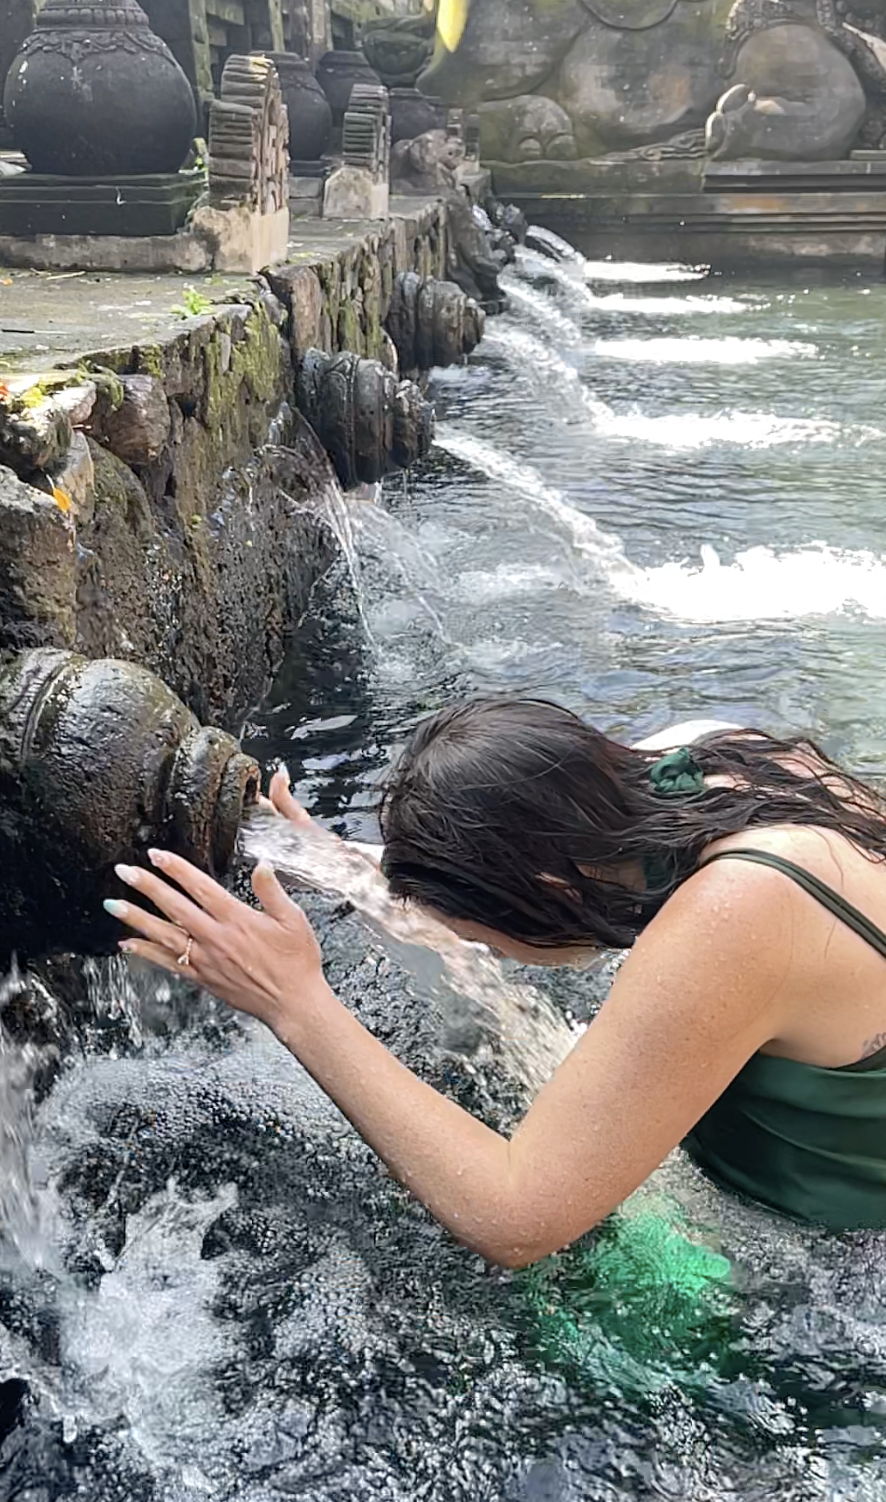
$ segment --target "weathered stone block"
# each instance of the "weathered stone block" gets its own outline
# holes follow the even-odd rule
[[[115,454],[129,464],[144,465],[160,456],[169,437],[171,421],[168,402],[162,382],[153,376],[137,374],[122,376],[123,402],[104,419],[102,436]]]
[[[270,273],[269,278],[272,289],[289,310],[289,338],[294,354],[299,358],[308,348],[322,347],[321,324],[323,309],[323,292],[317,271],[313,267],[288,265]]]
[[[91,519],[94,500],[94,465],[87,438],[81,431],[75,431],[64,466],[52,476],[55,496],[63,498],[61,504],[69,504],[77,521],[83,522]]]
[[[45,470],[62,463],[70,446],[72,432],[71,423],[67,413],[49,399],[35,401],[34,405],[14,405],[0,404],[0,462],[22,475],[34,470]]]
[[[0,466],[0,648],[17,650],[42,645],[71,646],[76,633],[76,571],[73,529],[54,499],[20,480],[10,469]]]
[[[323,217],[355,220],[382,219],[388,214],[389,190],[387,181],[379,182],[373,173],[362,167],[345,164],[330,175],[324,184]]]

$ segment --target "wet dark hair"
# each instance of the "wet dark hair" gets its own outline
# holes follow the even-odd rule
[[[394,894],[434,908],[451,918],[478,922],[522,942],[544,947],[575,945],[630,946],[677,886],[696,870],[703,851],[715,839],[767,825],[800,824],[840,831],[873,859],[886,858],[886,810],[877,793],[842,770],[808,739],[778,740],[760,731],[716,732],[692,744],[692,756],[707,777],[725,773],[738,783],[668,798],[655,792],[648,771],[662,753],[631,749],[610,740],[567,709],[540,699],[481,699],[438,712],[421,723],[383,790],[380,819],[385,848],[381,867]],[[629,863],[643,867],[647,888],[642,892],[619,881],[617,872]],[[783,765],[786,757],[812,761],[808,774]]]

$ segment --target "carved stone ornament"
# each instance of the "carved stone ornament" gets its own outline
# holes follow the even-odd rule
[[[109,659],[88,660],[63,651],[38,649],[19,655],[0,669],[0,787],[5,821],[0,841],[9,880],[6,902],[0,914],[0,948],[5,952],[46,928],[46,913],[53,914],[53,947],[111,946],[118,936],[102,914],[101,897],[112,890],[114,862],[143,860],[151,844],[166,845],[215,875],[222,875],[232,859],[243,810],[254,802],[260,786],[258,769],[227,733],[201,724],[163,682],[137,664]]]
[[[209,133],[209,179],[211,203],[218,208],[243,204],[262,214],[273,214],[288,206],[288,120],[275,67],[267,55],[230,55],[222,74],[220,98],[211,105]]]
[[[146,14],[134,0],[89,0],[48,0],[38,14],[35,29],[25,41],[10,68],[4,92],[4,113],[16,142],[37,173],[71,176],[123,176],[176,172],[182,165],[197,129],[193,92],[185,75],[166,44],[151,31]]]
[[[377,181],[388,181],[390,162],[390,128],[388,91],[381,85],[356,84],[352,89],[349,106],[344,116],[342,134],[342,153],[345,165],[363,168]]]

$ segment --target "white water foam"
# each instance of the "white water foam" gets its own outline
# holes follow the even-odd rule
[[[621,539],[600,529],[592,518],[585,516],[558,491],[544,484],[541,474],[482,441],[444,425],[437,433],[438,445],[475,469],[506,485],[554,522],[579,553],[592,560],[616,595],[643,607],[688,622],[766,621],[825,616],[858,611],[872,618],[886,618],[886,558],[866,550],[839,550],[821,542],[781,553],[763,546],[739,552],[731,564],[723,564],[713,547],[701,546],[699,564],[686,559],[641,569],[627,557]],[[551,586],[555,579],[544,571],[534,577],[526,570],[511,571],[503,564],[497,574],[488,574],[483,582],[471,575],[464,587],[483,588],[491,596]]]
[[[642,284],[682,282],[704,280],[709,274],[708,266],[692,266],[676,263],[643,263],[585,260],[583,269],[586,276],[593,281],[601,281]]]
[[[683,297],[632,296],[622,292],[599,294],[593,291],[583,274],[571,264],[552,261],[537,252],[523,249],[518,255],[515,269],[505,274],[502,281],[511,299],[529,306],[524,295],[529,290],[533,291],[532,307],[538,316],[542,315],[542,305],[534,288],[527,288],[526,281],[543,280],[555,283],[589,312],[618,311],[622,313],[676,315],[699,314],[736,314],[754,310],[764,304],[713,294],[689,294]],[[557,315],[552,299],[543,295],[545,304]]]
[[[779,339],[742,338],[735,336],[716,338],[688,337],[671,337],[598,339],[593,346],[594,352],[600,358],[629,361],[633,364],[687,364],[754,365],[767,360],[816,358],[819,352],[815,344]]]
[[[612,584],[623,597],[687,622],[769,621],[833,615],[857,610],[872,618],[886,619],[886,558],[865,550],[839,550],[820,542],[782,554],[762,545],[738,553],[731,564],[723,564],[713,547],[702,547],[700,566],[681,561],[613,576]]]
[[[736,315],[760,310],[767,305],[762,302],[743,301],[728,296],[688,294],[684,297],[636,297],[619,292],[596,296],[594,306],[599,311],[617,311],[624,314],[676,316],[689,315]]]
[[[503,282],[513,300],[522,300],[520,288],[527,293],[527,282],[540,281],[554,282],[591,312],[634,312],[638,314],[697,314],[701,312],[723,312],[731,315],[764,307],[767,303],[721,296],[717,293],[689,293],[684,297],[639,297],[620,291],[597,293],[589,286],[590,264],[575,261],[554,261],[536,251],[522,248],[518,252],[515,267],[503,276]],[[686,281],[682,276],[661,276],[657,281]],[[619,281],[640,282],[640,278],[622,276]],[[535,310],[541,311],[536,293]],[[550,297],[544,297],[549,307],[553,301]],[[614,281],[614,275],[603,280]]]
[[[552,231],[541,226],[531,225],[529,236],[538,243],[548,245],[560,261],[578,268],[584,277],[592,280],[643,283],[700,280],[708,276],[710,268],[706,266],[692,266],[676,263],[641,263],[606,260],[590,261],[567,241]]]
[[[871,428],[845,428],[829,419],[780,418],[771,413],[730,411],[709,415],[692,412],[669,413],[658,416],[647,416],[636,410],[600,419],[599,430],[609,437],[642,442],[681,451],[698,450],[714,444],[731,444],[747,449],[761,449],[789,445],[832,444],[840,440],[858,445],[883,437],[879,430]]]
[[[652,444],[676,451],[698,450],[714,444],[733,444],[749,450],[791,445],[832,444],[840,441],[858,446],[884,438],[881,429],[861,425],[845,427],[829,419],[780,417],[770,412],[725,411],[708,414],[687,410],[650,416],[635,407],[618,413],[585,386],[577,369],[542,340],[521,328],[503,324],[494,327],[484,342],[488,350],[498,350],[526,376],[550,391],[552,382],[559,383],[560,415],[568,420],[576,415],[590,419],[596,431],[604,438]],[[720,341],[698,341],[715,347]],[[673,340],[678,347],[690,341]],[[765,346],[768,341],[755,341]]]

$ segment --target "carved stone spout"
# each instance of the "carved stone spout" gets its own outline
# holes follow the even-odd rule
[[[362,358],[350,352],[332,355],[315,349],[306,351],[297,375],[296,398],[299,410],[313,428],[330,457],[342,486],[348,489],[362,483],[373,483],[395,470],[405,468],[428,454],[433,436],[433,410],[413,382],[399,380],[378,361]]]
[[[485,315],[477,303],[452,282],[422,277],[414,272],[403,272],[395,280],[386,325],[397,349],[401,369],[405,371],[427,370],[434,366],[448,366],[466,357],[478,344],[483,333]]]
[[[256,799],[259,771],[231,737],[219,729],[201,727],[185,705],[155,676],[143,668],[114,659],[89,660],[49,648],[20,654],[0,675],[0,925],[0,953],[30,956],[51,950],[98,951],[111,948],[117,936],[100,903],[115,888],[114,863],[142,860],[151,844],[169,847],[218,876],[231,862],[244,807]]]

